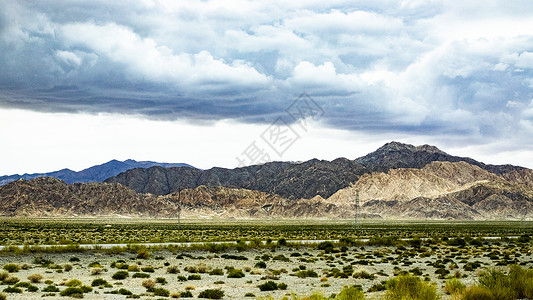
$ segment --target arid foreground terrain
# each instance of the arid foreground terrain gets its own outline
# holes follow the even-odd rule
[[[2,289],[8,299],[65,299],[68,295],[88,299],[123,299],[130,298],[153,299],[185,298],[264,299],[304,299],[315,293],[315,299],[362,299],[363,293],[366,299],[393,299],[394,285],[399,286],[399,281],[408,280],[414,289],[427,292],[412,299],[465,299],[465,293],[478,293],[494,289],[486,279],[510,280],[508,274],[522,278],[531,286],[533,277],[533,243],[529,236],[531,225],[516,222],[482,223],[471,222],[463,223],[364,223],[355,229],[348,223],[317,221],[313,223],[290,221],[280,224],[250,226],[227,223],[189,221],[179,225],[154,221],[149,224],[123,221],[119,223],[70,221],[55,222],[38,220],[30,222],[4,220],[1,235],[4,247],[0,258]],[[88,245],[70,243],[51,247],[35,244],[38,233],[31,234],[32,240],[23,232],[29,232],[38,227],[49,236],[48,229],[64,233],[64,240],[71,239],[84,229],[90,236],[99,231],[103,242],[94,249],[85,249]],[[202,242],[162,244],[108,245],[112,240],[118,242],[115,232],[122,232],[128,236],[135,228],[138,234],[137,238],[153,243],[164,242],[160,237],[165,230],[169,237],[188,231],[189,240]],[[27,243],[36,245],[19,248],[9,242],[9,235],[16,242],[17,231],[17,227]],[[231,241],[219,235],[229,231],[235,233]],[[248,238],[252,231],[261,238]],[[283,232],[295,240],[284,239]],[[508,283],[506,289],[515,289]],[[71,231],[63,231],[67,226]]]

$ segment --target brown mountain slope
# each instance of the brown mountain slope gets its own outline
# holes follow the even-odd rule
[[[28,180],[19,180],[0,187],[0,215],[6,216],[50,217],[61,216],[104,216],[117,215],[139,217],[177,217],[179,208],[178,203],[182,204],[182,217],[198,217],[203,216],[227,218],[302,217],[334,217],[343,213],[334,205],[325,203],[321,197],[308,200],[288,200],[279,196],[252,190],[202,186],[192,189],[186,189],[178,193],[162,196],[147,194],[138,194],[126,187],[116,183],[112,184],[102,183],[79,183],[68,185],[58,179],[47,177]]]
[[[427,197],[431,198],[463,189],[477,182],[489,180],[502,180],[499,176],[484,170],[477,166],[472,165],[465,162],[433,162],[420,169],[407,168],[393,169],[388,171],[388,173],[378,172],[363,175],[353,186],[339,190],[326,201],[337,204],[348,204],[354,201],[355,190],[359,190],[360,199],[361,203],[371,200],[384,200],[389,201],[393,200],[406,201],[420,197]]]

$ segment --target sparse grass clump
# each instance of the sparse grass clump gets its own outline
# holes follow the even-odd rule
[[[360,288],[353,286],[349,287],[346,287],[341,291],[337,297],[338,300],[364,300],[366,299],[364,294]],[[411,299],[409,298],[401,298],[402,300],[405,299]]]
[[[33,283],[37,283],[41,282],[41,281],[43,278],[44,277],[40,274],[32,274],[27,277],[28,280]]]
[[[466,286],[458,279],[456,278],[452,278],[446,281],[444,289],[447,294],[457,294],[461,293],[465,290]]]
[[[142,282],[142,286],[148,289],[151,289],[155,287],[156,286],[156,282],[154,280],[148,279],[149,280],[145,280]]]
[[[419,279],[419,277],[411,275],[400,275],[400,276],[393,278],[387,282],[387,292],[384,299],[387,300],[401,300],[405,299],[422,300],[429,300],[438,299],[435,286]]]

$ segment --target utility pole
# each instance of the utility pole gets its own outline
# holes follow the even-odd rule
[[[525,232],[525,220],[527,216],[528,210],[528,203],[524,203],[522,211],[523,211],[523,214],[520,220],[520,230],[523,232]]]
[[[359,221],[360,215],[360,207],[359,194],[359,190],[355,188],[354,210],[354,218],[353,229],[354,231],[360,229],[360,219]]]

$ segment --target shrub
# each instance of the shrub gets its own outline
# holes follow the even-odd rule
[[[167,273],[174,274],[176,274],[180,272],[178,267],[176,266],[171,266],[167,267]]]
[[[145,266],[147,267],[142,267],[141,269],[143,272],[154,273],[154,268],[150,266]]]
[[[139,273],[134,273],[132,276],[132,278],[149,278],[150,276],[149,274],[145,273],[141,273],[137,272]]]
[[[10,276],[8,272],[3,271],[1,272],[0,273],[0,281],[4,281],[6,278]]]
[[[246,297],[251,297],[255,298],[256,297],[255,294],[254,294],[250,292],[247,293],[243,296]]]
[[[282,238],[278,240],[278,245],[281,246],[286,246],[287,244],[287,242],[285,238]]]
[[[91,275],[98,275],[102,273],[103,271],[103,269],[101,268],[92,268],[91,271]]]
[[[201,275],[196,274],[192,274],[188,276],[187,279],[188,280],[201,280]]]
[[[148,280],[144,280],[142,283],[142,286],[148,289],[154,288],[156,284],[157,283],[153,280],[149,279]]]
[[[270,291],[277,290],[278,288],[277,284],[273,281],[269,281],[267,282],[262,284],[257,287],[262,291]]]
[[[0,294],[0,300],[6,300],[7,298],[7,296],[5,294],[1,293]]]
[[[209,275],[224,275],[224,273],[222,269],[218,268],[214,269],[209,272]]]
[[[52,285],[48,285],[48,286],[42,289],[42,292],[57,292],[61,291],[57,287]]]
[[[178,281],[187,281],[187,277],[183,276],[178,276]]]
[[[31,281],[30,282],[34,283],[38,283],[42,280],[43,276],[39,274],[33,274],[31,275],[30,275],[26,278]]]
[[[460,280],[456,278],[453,278],[446,281],[444,289],[447,294],[454,294],[463,292],[465,290],[465,286]]]
[[[388,281],[387,286],[387,292],[385,295],[385,300],[402,300],[400,299],[426,300],[437,299],[436,288],[428,283],[421,280],[419,277],[410,275],[401,275]]]
[[[132,295],[134,294],[130,291],[126,289],[122,288],[121,288],[118,290],[118,294],[125,295]]]
[[[286,283],[279,283],[278,285],[277,283],[277,288],[281,290],[286,290],[288,286]]]
[[[136,265],[131,265],[129,266],[128,266],[127,270],[130,272],[139,272],[139,267]]]
[[[150,255],[147,249],[146,248],[142,248],[137,251],[137,258],[140,259],[148,259]]]
[[[318,274],[313,270],[301,270],[296,273],[297,277],[301,278],[314,277],[318,277]]]
[[[114,274],[113,273],[112,279],[118,280],[122,280],[128,277],[129,277],[129,273],[126,271],[119,271]]]
[[[60,292],[60,296],[66,296],[78,298],[83,298],[83,291],[81,287],[69,287],[64,290]]]
[[[17,287],[12,287],[10,286],[6,288],[2,291],[4,292],[9,293],[22,293],[22,289],[21,289]]]
[[[187,291],[184,291],[180,293],[180,297],[183,298],[192,298],[193,296],[192,291],[191,293],[188,289]]]
[[[101,278],[97,278],[92,281],[91,286],[95,287],[98,286],[103,286],[108,285],[108,282],[105,280]]]
[[[319,242],[318,249],[321,250],[325,250],[326,253],[331,253],[333,250],[334,246],[333,242],[329,241],[325,241],[320,243]]]
[[[76,279],[71,279],[73,280],[68,281],[65,285],[69,287],[74,287],[83,285],[81,281]]]
[[[31,284],[28,282],[20,282],[16,284],[15,283],[15,287],[17,287],[28,288]]]
[[[11,284],[15,284],[20,281],[20,279],[14,276],[10,276],[3,280],[3,283],[6,284],[10,285]]]
[[[78,262],[81,260],[77,257],[72,257],[68,260],[71,262]]]
[[[375,279],[375,276],[369,273],[365,270],[362,270],[358,272],[355,272],[353,276],[354,278],[367,279],[371,279],[371,280]]]
[[[36,286],[34,285],[30,285],[27,287],[27,291],[30,292],[36,292],[40,289]]]
[[[381,282],[383,283],[374,284],[368,289],[368,293],[369,292],[383,291],[386,290],[386,282]]]
[[[90,263],[88,266],[88,268],[103,268],[103,267],[100,263],[95,261],[95,262]],[[115,262],[114,264],[113,262],[111,266],[114,267]]]
[[[63,269],[67,272],[71,271],[73,268],[74,267],[70,264],[65,264],[63,267]]]
[[[155,296],[169,297],[170,294],[169,291],[163,288],[153,288],[152,291],[154,293],[154,297]]]
[[[10,273],[18,272],[20,270],[20,266],[16,264],[10,263],[12,264],[7,264],[3,266],[4,267],[2,268]]]
[[[363,292],[359,288],[352,286],[350,287],[346,287],[341,291],[337,297],[337,299],[342,300],[364,300],[365,296]]]
[[[203,291],[198,295],[198,298],[216,299],[220,299],[223,298],[225,292],[220,289],[208,289]]]
[[[163,285],[167,284],[167,280],[163,277],[157,277],[156,279],[156,283],[162,284]]]
[[[510,299],[533,298],[533,269],[525,270],[519,266],[514,265],[510,267],[509,275],[504,274],[503,271],[492,268],[487,270],[480,275],[479,282],[480,287],[484,288],[492,294],[494,298],[503,300]]]
[[[227,278],[240,278],[245,277],[245,275],[242,270],[236,269],[232,269],[228,274]]]

